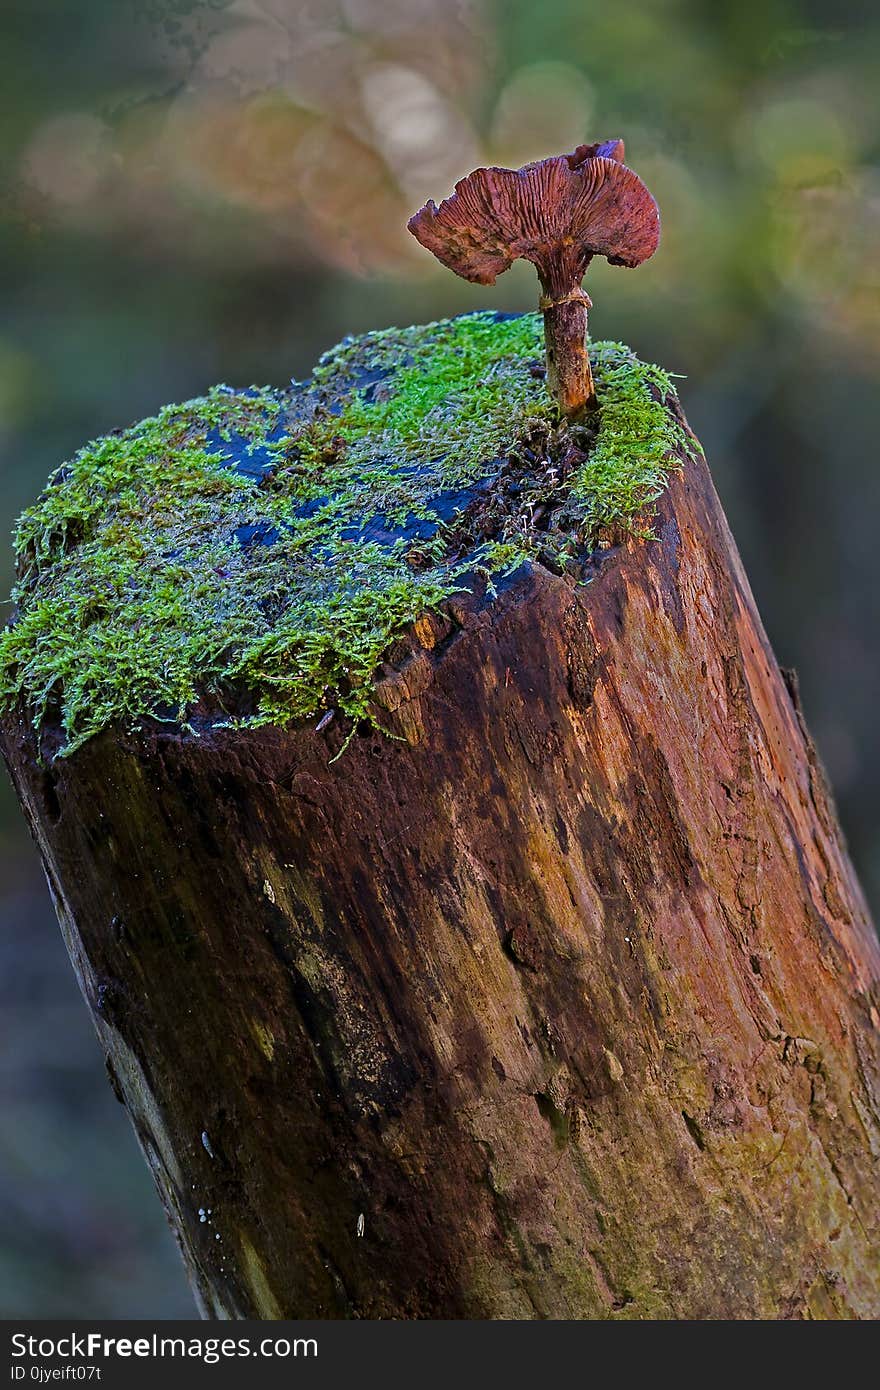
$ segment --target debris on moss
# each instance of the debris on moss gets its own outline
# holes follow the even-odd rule
[[[212,388],[204,398],[165,407],[157,416],[89,444],[54,474],[40,499],[21,516],[16,535],[18,573],[12,622],[0,635],[0,707],[21,706],[33,723],[57,728],[64,755],[114,721],[165,720],[181,726],[284,723],[336,708],[355,721],[369,716],[373,677],[381,658],[408,624],[481,576],[487,582],[533,558],[574,572],[609,530],[640,530],[671,469],[695,446],[668,406],[674,395],[668,376],[613,342],[590,345],[601,408],[588,428],[560,423],[543,385],[541,317],[477,313],[417,328],[376,332],[345,341],[322,358],[311,380],[288,390]]]

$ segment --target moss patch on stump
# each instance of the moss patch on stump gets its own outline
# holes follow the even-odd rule
[[[165,407],[158,415],[89,444],[54,474],[42,496],[20,519],[15,539],[18,567],[12,622],[0,635],[0,703],[60,732],[59,752],[69,753],[113,721],[167,720],[182,726],[285,723],[336,708],[355,721],[367,716],[378,662],[409,623],[459,590],[492,582],[532,559],[578,575],[597,545],[623,530],[642,532],[669,473],[695,445],[673,410],[674,394],[668,375],[615,342],[590,345],[601,410],[584,426],[561,425],[544,386],[541,317],[477,313],[425,326],[376,332],[345,341],[322,357],[311,379],[288,390],[212,388],[204,398]]]

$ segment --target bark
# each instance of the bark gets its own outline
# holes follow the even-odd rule
[[[871,1318],[880,1314],[878,951],[795,692],[775,663],[705,466],[689,463],[660,502],[656,539],[601,551],[587,586],[533,566],[491,598],[456,599],[445,617],[422,619],[379,681],[378,698],[396,741],[374,731],[329,765],[344,733],[340,726],[184,735],[152,730],[104,733],[68,759],[40,766],[36,737],[24,721],[5,720],[5,755],[38,843],[68,947],[99,1034],[112,1083],[131,1115],[206,1315],[235,1317],[562,1318]]]

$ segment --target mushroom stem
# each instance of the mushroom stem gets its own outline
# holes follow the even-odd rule
[[[540,305],[543,315],[546,348],[547,386],[563,414],[571,420],[594,408],[596,401],[594,383],[586,344],[587,314],[591,301],[582,289],[577,289],[557,300],[542,295]]]

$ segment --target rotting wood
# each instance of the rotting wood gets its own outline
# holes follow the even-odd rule
[[[878,1026],[880,955],[794,691],[774,660],[705,465],[690,461],[660,500],[655,538],[605,550],[586,587],[532,565],[497,596],[452,599],[444,615],[422,621],[385,670],[376,695],[390,733],[357,737],[337,763],[342,721],[290,730],[101,733],[66,760],[40,766],[34,732],[21,720],[3,721],[3,750],[43,858],[62,928],[118,1094],[129,1110],[206,1315],[235,1317],[720,1318],[872,1318],[880,1314]]]

